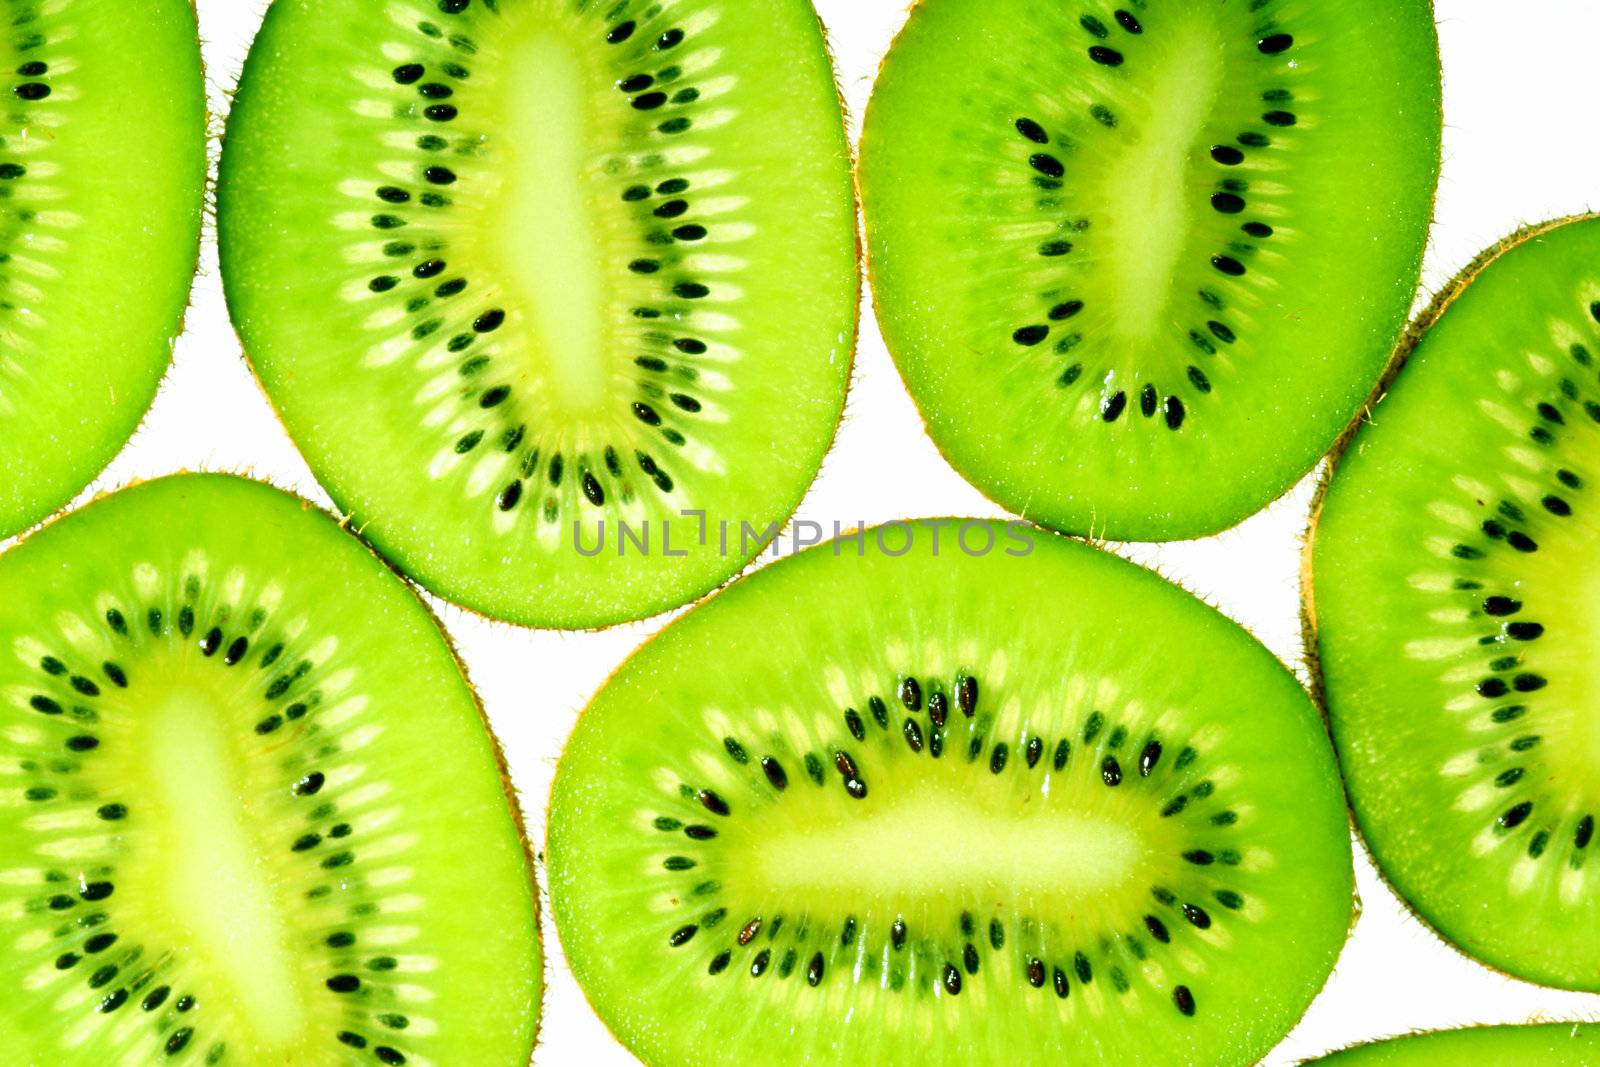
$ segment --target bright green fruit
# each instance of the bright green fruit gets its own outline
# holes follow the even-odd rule
[[[1285,491],[1323,455],[1374,388],[1412,305],[1437,176],[1441,125],[1439,66],[1432,8],[1426,0],[1183,2],[1176,0],[927,0],[917,5],[883,67],[863,128],[861,177],[876,306],[886,339],[935,442],[967,478],[1006,507],[1068,532],[1141,540],[1191,538],[1232,525]]]
[[[1352,919],[1352,868],[1346,817],[1330,746],[1305,692],[1259,644],[1223,617],[1148,572],[1084,545],[1028,528],[951,522],[893,527],[767,567],[672,625],[624,666],[584,713],[561,760],[553,792],[548,848],[553,906],[569,962],[599,1014],[638,1057],[658,1067],[1086,1063],[1175,1067],[1255,1064],[1293,1025],[1327,977]]]
[[[1428,1034],[1361,1046],[1315,1062],[1326,1067],[1591,1067],[1600,1061],[1600,1031],[1594,1027],[1572,1024],[1553,1024],[1539,1026],[1499,1027]]]
[[[1593,654],[1600,629],[1600,570],[1593,560],[1600,510],[1590,511],[1600,469],[1600,221],[1588,219],[1526,231],[1488,253],[1444,294],[1392,387],[1342,452],[1315,525],[1307,606],[1331,719],[1357,820],[1385,876],[1420,915],[1460,949],[1498,968],[1537,983],[1600,991],[1600,775],[1600,673]]]
[[[493,743],[449,648],[421,603],[351,536],[299,500],[255,483],[225,477],[179,476],[118,493],[64,518],[0,558],[0,989],[5,1063],[65,1067],[124,1065],[524,1067],[532,1050],[542,976],[530,866]]]
[[[205,93],[195,15],[189,0],[18,0],[7,5],[0,47],[5,112],[0,117],[0,365],[0,538],[8,537],[47,516],[84,488],[127,441],[151,403],[179,331],[196,261],[207,162]]]
[[[218,200],[222,263],[231,310],[254,368],[309,465],[358,529],[405,572],[441,595],[489,615],[534,625],[584,628],[648,615],[682,604],[737,573],[795,507],[817,471],[840,416],[852,356],[858,293],[854,199],[838,95],[815,13],[805,0],[393,0],[277,0],[253,46],[230,118]]]

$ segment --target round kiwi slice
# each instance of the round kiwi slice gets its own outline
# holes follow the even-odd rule
[[[860,164],[874,294],[884,335],[935,442],[962,474],[1003,505],[1060,530],[1144,541],[1195,537],[1232,525],[1285,491],[1323,455],[1374,387],[1412,306],[1437,175],[1441,126],[1439,64],[1431,4],[1423,0],[1164,2],[1157,0],[926,0],[916,6],[884,65],[866,117]]]
[[[1591,561],[1599,513],[1590,499],[1600,478],[1600,220],[1588,219],[1529,230],[1492,249],[1447,290],[1418,326],[1420,337],[1392,386],[1342,452],[1314,523],[1305,605],[1331,722],[1357,820],[1380,868],[1402,897],[1446,938],[1474,957],[1527,980],[1575,989],[1600,990],[1600,777],[1599,679],[1591,663],[1597,623],[1594,592],[1600,573]]]
[[[531,1056],[542,979],[531,869],[495,748],[447,644],[419,601],[353,538],[299,500],[250,481],[218,476],[179,476],[117,493],[57,522],[0,559],[0,914],[0,1025],[7,1063],[95,1067],[108,1064],[347,1064],[521,1067]]]
[[[1325,1067],[1591,1067],[1600,1060],[1600,1027],[1566,1023],[1526,1026],[1489,1027],[1418,1035],[1356,1047],[1314,1062]]]
[[[1149,572],[1079,543],[1019,526],[951,520],[893,525],[769,566],[675,623],[625,664],[582,716],[556,771],[547,851],[554,915],[573,970],[599,1014],[638,1057],[653,1065],[1099,1063],[1171,1067],[1254,1063],[1289,1030],[1328,976],[1352,920],[1352,850],[1332,752],[1311,703],[1289,673],[1239,627]]]
[[[0,35],[0,92],[7,105],[0,119],[0,538],[10,537],[66,503],[98,474],[129,438],[149,407],[172,355],[197,260],[207,161],[206,107],[196,17],[189,0],[96,0],[87,3],[16,0],[8,5]]]
[[[762,549],[814,479],[840,416],[853,350],[859,288],[850,161],[833,74],[815,13],[806,0],[432,0],[279,2],[272,7],[246,65],[228,128],[218,200],[222,263],[231,310],[256,373],[318,478],[366,537],[408,574],[439,594],[480,612],[519,623],[570,628],[603,625],[676,607],[730,577]]]

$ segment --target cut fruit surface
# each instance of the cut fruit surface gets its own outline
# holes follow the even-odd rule
[[[583,714],[557,769],[547,845],[553,907],[568,959],[598,1013],[637,1056],[653,1065],[1109,1063],[1171,1067],[1254,1063],[1289,1030],[1328,975],[1352,918],[1351,846],[1330,747],[1308,699],[1284,668],[1237,626],[1146,571],[1076,542],[1020,526],[954,520],[893,526],[765,568],[672,625],[623,667]]]
[[[1296,0],[1211,4],[1140,0],[1039,4],[1021,0],[929,0],[916,6],[884,65],[863,127],[861,174],[874,296],[884,335],[935,442],[962,474],[1001,504],[1055,528],[1123,539],[1160,540],[1199,536],[1232,525],[1282,493],[1328,449],[1374,386],[1399,336],[1414,295],[1438,169],[1441,122],[1439,68],[1431,5],[1423,0],[1330,4]]]
[[[120,1064],[523,1066],[531,1056],[542,977],[531,869],[494,746],[448,646],[416,597],[334,522],[286,494],[236,478],[183,475],[120,492],[63,519],[0,558],[0,978],[0,1025],[7,1062],[81,1067]]]
[[[382,552],[432,591],[484,613],[526,624],[582,628],[645,616],[684,603],[733,575],[776,533],[816,474],[840,416],[853,352],[858,292],[854,200],[838,95],[814,10],[803,0],[628,0],[603,6],[571,0],[278,1],[270,11],[245,68],[228,131],[218,200],[222,263],[232,315],[266,391],[324,486]]]
[[[169,363],[195,269],[207,163],[205,94],[195,13],[188,0],[22,0],[9,6],[0,41],[0,89],[7,106],[0,123],[0,499],[0,540],[30,526],[64,504],[92,480],[129,438],[147,410]]]
[[[1314,527],[1306,601],[1331,721],[1358,823],[1387,879],[1422,917],[1467,953],[1526,980],[1600,991],[1600,777],[1600,679],[1593,653],[1600,630],[1600,571],[1592,559],[1600,524],[1592,500],[1600,469],[1600,222],[1591,219],[1533,229],[1492,250],[1448,290],[1397,379],[1338,460]]]
[[[1325,1067],[1590,1067],[1600,1061],[1600,1028],[1577,1024],[1552,1024],[1548,1025],[1492,1027],[1419,1035],[1361,1046],[1314,1062]]]

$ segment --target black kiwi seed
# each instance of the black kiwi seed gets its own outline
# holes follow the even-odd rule
[[[855,740],[862,742],[865,738],[865,726],[859,714],[854,708],[846,710],[844,717],[847,729]]]
[[[1141,753],[1139,764],[1139,772],[1142,777],[1149,777],[1160,759],[1162,752],[1162,747],[1159,741],[1151,740]]]
[[[1044,964],[1038,958],[1029,957],[1026,964],[1026,974],[1029,984],[1037,989],[1043,987],[1046,976]]]
[[[806,976],[808,984],[813,987],[818,987],[824,975],[824,959],[820,951],[812,957],[807,969]]]
[[[1174,1002],[1180,1012],[1186,1016],[1194,1016],[1196,1008],[1195,1001],[1192,993],[1187,986],[1179,985],[1174,989]]]
[[[786,789],[788,784],[787,774],[776,758],[768,756],[761,759],[761,766],[770,784],[775,788],[781,791]]]
[[[730,809],[727,803],[715,792],[708,790],[703,790],[698,793],[698,798],[702,805],[713,814],[726,817],[730,814]]]
[[[1286,33],[1278,33],[1266,37],[1258,41],[1257,48],[1263,54],[1270,55],[1282,53],[1291,47],[1293,43],[1293,37]]]
[[[963,675],[957,681],[956,690],[958,706],[964,716],[970,718],[974,716],[979,693],[977,679],[970,675]]]
[[[1042,740],[1036,736],[1029,739],[1025,751],[1025,761],[1029,769],[1035,768],[1042,756],[1043,746]]]
[[[1049,137],[1041,126],[1033,120],[1025,117],[1016,120],[1015,127],[1024,138],[1036,144],[1045,144],[1049,143]]]
[[[1053,988],[1058,998],[1063,999],[1068,997],[1070,990],[1068,979],[1066,974],[1061,968],[1057,967],[1053,973]]]
[[[929,695],[927,702],[928,711],[931,723],[937,729],[941,729],[945,726],[948,719],[948,699],[943,692],[937,690]]]
[[[1505,811],[1497,820],[1498,827],[1504,830],[1513,829],[1525,822],[1532,812],[1534,807],[1532,802],[1524,801]]]
[[[1102,762],[1101,773],[1105,786],[1114,787],[1120,785],[1122,778],[1121,768],[1117,760],[1111,756],[1106,756]]]
[[[903,726],[903,733],[908,745],[913,752],[921,752],[924,744],[922,731],[916,720],[907,717]]]
[[[907,926],[903,920],[898,919],[891,925],[891,943],[894,949],[898,950],[903,948],[906,942],[907,936]]]
[[[902,681],[899,690],[899,694],[902,704],[909,710],[914,712],[920,710],[922,706],[922,694],[920,685],[914,677],[908,677]]]

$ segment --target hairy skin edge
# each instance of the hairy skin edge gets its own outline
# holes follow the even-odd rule
[[[1467,287],[1502,255],[1565,225],[1600,218],[1600,213],[1566,216],[1523,227],[1479,253],[1468,265],[1446,283],[1410,324],[1368,401],[1328,454],[1311,505],[1300,553],[1301,634],[1302,652],[1310,681],[1309,692],[1326,728],[1343,783],[1347,781],[1337,744],[1333,744],[1331,715],[1326,696],[1326,683],[1321,661],[1315,602],[1313,563],[1316,536],[1326,498],[1337,468],[1361,427],[1371,421],[1373,410],[1381,403],[1420,342]],[[1525,981],[1471,954],[1449,938],[1411,904],[1388,877],[1361,828],[1346,787],[1346,809],[1360,846],[1384,886],[1418,924],[1459,957],[1511,980]]]
[[[1490,1032],[1526,1029],[1552,1031],[1565,1028],[1574,1033],[1594,1025],[1576,1020],[1571,1022],[1543,1020],[1536,1017],[1523,1024],[1476,1024],[1440,1030],[1415,1030],[1385,1038],[1377,1038],[1336,1050],[1314,1060],[1300,1060],[1301,1067],[1310,1067],[1332,1057],[1412,1038],[1422,1038],[1448,1034],[1470,1032]]]
[[[400,581],[439,636],[465,685],[490,743],[503,793],[509,808],[525,860],[525,867],[533,905],[536,936],[540,949],[540,997],[535,1006],[533,1042],[527,1061],[531,1067],[541,1039],[545,1001],[549,985],[549,957],[543,949],[542,911],[535,855],[527,832],[526,819],[501,741],[495,733],[478,690],[453,639],[433,609],[409,579],[349,528],[347,519],[331,513],[292,490],[278,485],[269,478],[233,474],[226,471],[181,470],[151,478],[132,478],[117,486],[97,492],[79,506],[63,508],[8,546],[6,553],[41,535],[63,519],[128,489],[171,478],[197,474],[234,476],[284,493],[300,504],[301,512],[309,512],[331,521],[384,570]]]

